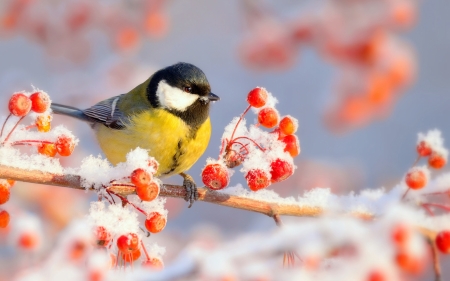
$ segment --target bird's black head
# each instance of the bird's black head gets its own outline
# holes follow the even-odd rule
[[[152,77],[147,88],[147,96],[153,108],[163,108],[184,120],[185,122],[194,127],[197,127],[205,121],[209,113],[209,107],[210,101],[214,101],[219,100],[219,97],[211,93],[211,87],[203,71],[191,64],[187,63],[178,63],[157,71]]]

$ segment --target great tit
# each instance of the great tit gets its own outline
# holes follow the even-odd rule
[[[210,140],[211,130],[209,111],[211,101],[216,101],[220,98],[211,92],[211,87],[203,71],[190,63],[178,63],[155,72],[150,78],[127,93],[104,100],[87,109],[82,110],[69,106],[52,103],[51,107],[54,113],[65,115],[90,123],[94,131],[99,144],[107,159],[114,165],[125,160],[126,154],[137,147],[148,149],[150,154],[160,163],[156,176],[163,177],[178,174],[183,177],[183,185],[187,191],[185,199],[191,208],[194,201],[198,199],[197,187],[192,177],[185,173],[200,157],[206,149]]]

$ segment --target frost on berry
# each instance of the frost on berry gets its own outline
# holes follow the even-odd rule
[[[268,108],[263,108],[258,114],[258,122],[263,126],[267,128],[272,128],[276,126],[278,124],[279,120],[279,115],[276,109],[275,108],[267,107]]]
[[[52,118],[51,115],[49,115],[43,114],[45,115],[40,115],[36,118],[35,123],[36,126],[39,132],[46,132],[50,131],[51,127],[51,122]]]
[[[443,151],[441,152],[437,151],[433,151],[430,156],[429,155],[428,162],[429,166],[435,169],[440,169],[446,165],[447,159],[447,151]]]
[[[107,231],[105,227],[101,226],[98,226],[95,228],[94,235],[96,239],[96,244],[101,247],[108,247],[112,239],[112,235]]]
[[[164,215],[158,212],[154,212],[150,213],[145,221],[145,226],[148,231],[152,233],[157,233],[161,231],[165,228],[167,219]]]
[[[267,90],[264,88],[260,87],[256,87],[248,93],[247,100],[250,105],[256,108],[258,108],[262,107],[266,104],[268,96]]]
[[[8,108],[11,114],[16,115],[14,116],[22,117],[26,115],[31,109],[32,103],[29,97],[26,95],[22,93],[16,93],[11,96],[11,97],[8,104]]]
[[[73,138],[69,136],[65,135],[59,135],[55,144],[58,152],[61,156],[69,156],[71,155],[73,151],[75,146],[75,142]]]
[[[137,187],[145,187],[149,185],[152,179],[151,175],[144,170],[140,168],[139,168],[135,170],[134,170],[131,175],[131,182]]]
[[[154,270],[160,270],[164,269],[164,265],[161,259],[156,257],[150,257],[141,263],[144,268],[148,268]]]
[[[224,188],[228,185],[230,180],[228,171],[226,167],[223,163],[218,163],[220,162],[213,163],[213,161],[209,161],[210,163],[206,165],[202,171],[202,182],[209,188],[213,190],[219,190]]]
[[[51,101],[50,98],[47,93],[41,91],[37,91],[30,95],[30,99],[32,103],[31,110],[32,110],[37,113],[43,113],[49,109]]]
[[[405,182],[408,187],[412,189],[420,189],[424,187],[428,182],[429,177],[430,173],[427,167],[425,166],[421,166],[423,167],[414,167],[409,170],[405,177]]]
[[[38,152],[39,154],[44,155],[50,157],[55,157],[57,153],[57,149],[55,144],[51,143],[42,143],[37,146]]]
[[[432,152],[431,146],[426,142],[423,140],[418,143],[416,148],[419,155],[423,157],[429,156]]]
[[[284,151],[289,153],[292,156],[290,157],[295,157],[299,155],[300,151],[300,144],[298,138],[294,135],[288,135],[284,137],[280,140],[285,144],[285,148]]]
[[[440,232],[439,232],[437,236],[435,241],[436,245],[439,250],[440,251],[445,254],[449,254],[450,252],[450,231],[448,230],[444,230]]]
[[[271,184],[270,178],[270,174],[269,174],[263,170],[259,169],[255,169],[247,172],[245,176],[247,183],[248,187],[253,191],[257,191],[261,189],[265,188]]]
[[[125,254],[129,254],[139,249],[139,237],[134,233],[129,233],[119,236],[117,239],[117,246],[119,250],[120,251]]]
[[[292,175],[294,171],[294,167],[293,164],[288,161],[281,159],[277,159],[270,163],[271,169],[271,181],[274,182],[278,182],[282,181],[286,179]]]
[[[286,116],[285,116],[280,120],[279,127],[280,132],[284,135],[291,135],[295,133],[297,131],[298,127],[298,120],[295,118],[289,115],[288,115]]]

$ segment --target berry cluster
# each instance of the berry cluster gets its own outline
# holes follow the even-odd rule
[[[35,147],[39,154],[51,157],[58,155],[67,156],[71,155],[76,144],[75,138],[68,132],[62,129],[55,130],[55,132],[51,133],[51,122],[50,107],[51,101],[47,93],[38,90],[31,93],[19,92],[12,95],[9,100],[8,105],[9,114],[1,127],[0,136],[0,147],[12,146],[16,147],[25,145]],[[0,179],[0,204],[3,204],[9,200],[10,194],[10,189],[13,185],[14,181]],[[6,211],[2,211],[0,227],[6,227],[10,218]],[[35,119],[32,125],[24,126],[19,124],[27,115],[34,117]],[[15,124],[8,126],[8,121],[14,118],[19,118]],[[34,127],[38,131],[35,133],[31,132]]]
[[[312,46],[327,60],[340,69],[334,101],[326,110],[324,119],[328,127],[334,131],[342,131],[365,125],[375,119],[382,118],[387,115],[401,92],[413,82],[416,71],[416,58],[409,44],[397,36],[397,32],[411,28],[415,24],[418,12],[417,0],[383,0],[379,1],[365,0],[351,1],[327,0],[316,3],[292,20],[284,21],[275,17],[270,8],[261,3],[245,4],[247,21],[250,27],[246,37],[242,41],[239,48],[240,56],[245,64],[257,70],[266,69],[284,69],[293,66],[299,55],[299,50]]]
[[[248,106],[240,118],[235,118],[225,130],[222,140],[222,145],[218,160],[209,159],[202,172],[202,181],[209,188],[213,190],[219,190],[224,188],[228,185],[231,174],[228,168],[233,168],[243,164],[241,170],[244,174],[249,187],[253,192],[267,187],[271,184],[285,180],[293,174],[295,167],[292,159],[300,153],[300,142],[295,134],[298,126],[298,121],[290,115],[281,118],[278,112],[275,108],[276,100],[265,88],[257,87],[249,92],[247,98]],[[257,115],[258,123],[253,125],[249,130],[245,127],[245,114],[252,108]],[[263,131],[261,127],[274,130],[270,132]]]

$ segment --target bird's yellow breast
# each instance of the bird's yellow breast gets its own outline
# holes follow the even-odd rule
[[[121,130],[114,130],[102,125],[96,125],[95,130],[97,139],[101,148],[110,162],[115,165],[120,162],[124,162],[126,154],[137,147],[143,148],[149,150],[149,155],[153,156],[159,163],[159,167],[157,176],[167,176],[180,173],[186,171],[197,161],[207,148],[211,133],[211,126],[209,117],[195,132],[181,119],[162,109],[151,109],[153,110],[143,112],[130,117],[130,121],[126,128]]]

